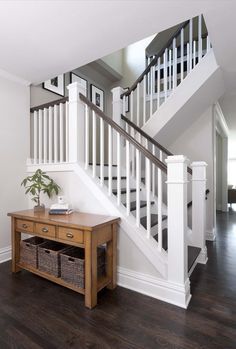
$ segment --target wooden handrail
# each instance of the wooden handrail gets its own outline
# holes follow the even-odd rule
[[[89,107],[99,116],[108,124],[121,135],[132,144],[145,156],[154,164],[164,172],[167,173],[167,166],[161,161],[156,157],[148,150],[139,143],[136,139],[131,136],[122,128],[103,112],[90,101],[82,94],[80,92],[79,96],[82,101]]]
[[[61,98],[57,100],[46,103],[35,107],[30,108],[30,112],[33,113],[35,111],[41,110],[46,108],[50,108],[48,107],[58,105],[62,103],[66,103],[68,101],[68,97],[64,97],[62,98]]]
[[[150,142],[162,151],[167,155],[170,156],[175,155],[172,153],[167,149],[159,143],[154,139],[151,137],[139,127],[131,121],[126,117],[123,115],[121,115],[121,118],[126,122],[133,128],[138,132]]]
[[[157,147],[167,155],[169,156],[173,156],[174,154],[170,152],[170,151],[163,146],[154,139],[151,137],[139,127],[131,121],[128,118],[121,114],[121,118],[126,122],[138,132],[150,142]],[[189,166],[187,169],[187,170],[190,175],[192,175],[192,170]]]
[[[144,76],[150,71],[151,67],[157,64],[158,58],[162,56],[164,54],[165,50],[169,48],[172,43],[174,38],[180,34],[181,30],[185,28],[188,25],[189,21],[188,19],[187,21],[183,22],[176,31],[171,37],[168,41],[166,45],[162,49],[149,64],[143,72],[129,89],[122,94],[121,95],[121,99],[122,97],[130,95],[131,92],[135,90],[138,84],[139,83],[143,80]]]

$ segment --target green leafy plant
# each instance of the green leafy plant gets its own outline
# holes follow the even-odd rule
[[[41,205],[40,198],[41,193],[47,194],[47,195],[50,199],[54,194],[58,195],[58,194],[61,189],[59,185],[51,178],[44,172],[40,169],[37,169],[35,173],[31,176],[26,177],[22,182],[21,185],[25,187],[26,189],[25,194],[26,194],[30,193],[33,197],[32,196],[32,201],[33,201],[39,206]]]

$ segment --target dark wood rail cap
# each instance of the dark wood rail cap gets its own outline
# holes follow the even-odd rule
[[[82,94],[80,92],[79,96],[82,101],[88,106],[100,117],[128,141],[135,146],[136,150],[137,149],[145,156],[154,164],[164,172],[167,173],[167,166],[150,152],[150,151],[143,147],[136,139],[131,136],[122,128],[103,112],[90,101]]]
[[[58,105],[62,103],[66,103],[68,101],[68,97],[65,97],[61,98],[57,100],[52,101],[38,106],[30,108],[30,112],[33,113],[35,111],[43,110],[43,109],[55,106],[56,105]]]
[[[189,20],[188,20],[184,22],[183,22],[176,31],[171,37],[168,41],[167,43],[159,53],[159,54],[155,56],[155,57],[149,64],[144,71],[138,78],[130,88],[122,94],[121,93],[121,97],[122,99],[125,95],[126,96],[130,95],[131,92],[135,90],[138,84],[139,83],[143,80],[144,76],[150,71],[151,67],[155,65],[157,62],[159,57],[161,57],[165,51],[165,50],[169,48],[172,43],[174,38],[180,34],[181,30],[187,26],[189,22]]]
[[[121,115],[121,118],[126,122],[133,128],[154,145],[157,147],[167,155],[170,156],[175,155],[172,153],[167,149],[159,143],[154,139],[151,137],[139,127],[126,117],[127,116]]]
[[[155,140],[152,138],[145,132],[135,124],[126,117],[123,115],[121,115],[121,118],[126,122],[138,132],[154,145],[157,147],[167,155],[169,156],[173,156],[174,154],[172,153],[167,149]],[[190,175],[192,175],[192,170],[189,166],[187,169],[187,170]]]

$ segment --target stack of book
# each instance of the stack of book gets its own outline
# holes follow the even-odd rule
[[[68,215],[72,213],[73,211],[74,210],[70,208],[69,204],[55,204],[51,205],[49,212],[50,215]]]

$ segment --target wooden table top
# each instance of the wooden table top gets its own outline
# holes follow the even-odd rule
[[[114,217],[110,216],[93,214],[81,212],[74,212],[69,215],[49,215],[49,209],[46,209],[45,212],[40,212],[35,213],[33,209],[29,209],[31,210],[26,210],[9,213],[8,212],[8,216],[15,217],[15,218],[24,219],[32,221],[42,222],[50,224],[66,226],[69,225],[72,227],[87,230],[93,230],[104,225],[115,223],[118,223],[120,219],[119,217]]]

